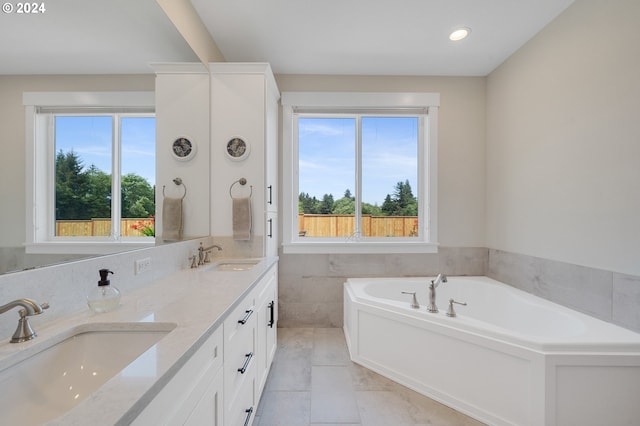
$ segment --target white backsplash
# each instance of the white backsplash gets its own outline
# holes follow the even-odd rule
[[[110,277],[111,283],[125,295],[129,292],[148,285],[162,277],[190,266],[188,258],[196,253],[200,242],[210,246],[214,240],[210,237],[202,238],[110,255],[18,272],[0,275],[0,305],[22,298],[28,298],[40,303],[47,302],[51,307],[42,314],[29,319],[36,332],[39,324],[44,324],[77,312],[88,309],[86,302],[86,294],[99,281],[98,269],[107,268],[115,272]],[[0,340],[9,339],[17,326],[18,320],[18,309],[0,315]],[[151,270],[135,275],[135,260],[151,257]]]

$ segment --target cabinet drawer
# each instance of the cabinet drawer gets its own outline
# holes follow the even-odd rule
[[[216,330],[170,381],[155,397],[137,418],[131,424],[143,426],[151,424],[183,424],[196,405],[211,382],[216,380],[220,381],[222,377],[219,373],[223,363],[223,328],[219,326]]]
[[[254,388],[255,382],[253,379],[245,382],[242,387],[235,401],[229,405],[225,413],[225,424],[231,425],[248,426],[252,424],[256,413],[257,405],[256,401],[254,399]]]
[[[241,333],[247,335],[247,339],[233,341],[235,347],[231,348],[225,348],[224,371],[224,387],[225,403],[230,406],[237,398],[245,382],[249,381],[253,382],[256,370],[257,356],[255,345],[255,326],[246,333]]]
[[[224,322],[224,334],[225,348],[229,345],[233,346],[236,340],[241,340],[246,339],[245,335],[248,329],[254,328],[256,317],[253,294],[252,292],[231,312]]]
[[[262,278],[260,282],[255,289],[256,298],[255,296],[256,304],[260,304],[268,298],[272,297],[270,294],[274,287],[277,289],[277,283],[273,283],[277,278],[277,269],[272,267],[272,269]]]

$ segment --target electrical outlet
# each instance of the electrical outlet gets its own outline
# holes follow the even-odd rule
[[[147,258],[139,259],[135,261],[135,273],[136,275],[140,274],[145,273],[151,270],[151,259],[152,258],[148,257]]]

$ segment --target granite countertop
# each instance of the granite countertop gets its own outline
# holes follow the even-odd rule
[[[16,355],[27,354],[57,336],[82,324],[119,323],[173,323],[177,326],[154,346],[154,368],[146,369],[146,373],[133,379],[123,374],[118,374],[64,415],[48,423],[52,425],[86,425],[88,420],[93,425],[129,424],[147,405],[221,324],[227,315],[256,284],[277,261],[277,257],[261,258],[257,265],[245,271],[216,271],[209,266],[179,271],[161,279],[151,285],[128,294],[123,294],[119,307],[112,312],[97,314],[89,310],[55,321],[50,325],[37,327],[38,337],[32,341],[19,344],[0,344],[0,368]]]

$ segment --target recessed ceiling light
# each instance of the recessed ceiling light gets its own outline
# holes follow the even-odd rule
[[[450,41],[458,41],[462,40],[467,37],[470,33],[472,29],[465,27],[454,30],[449,36]]]

